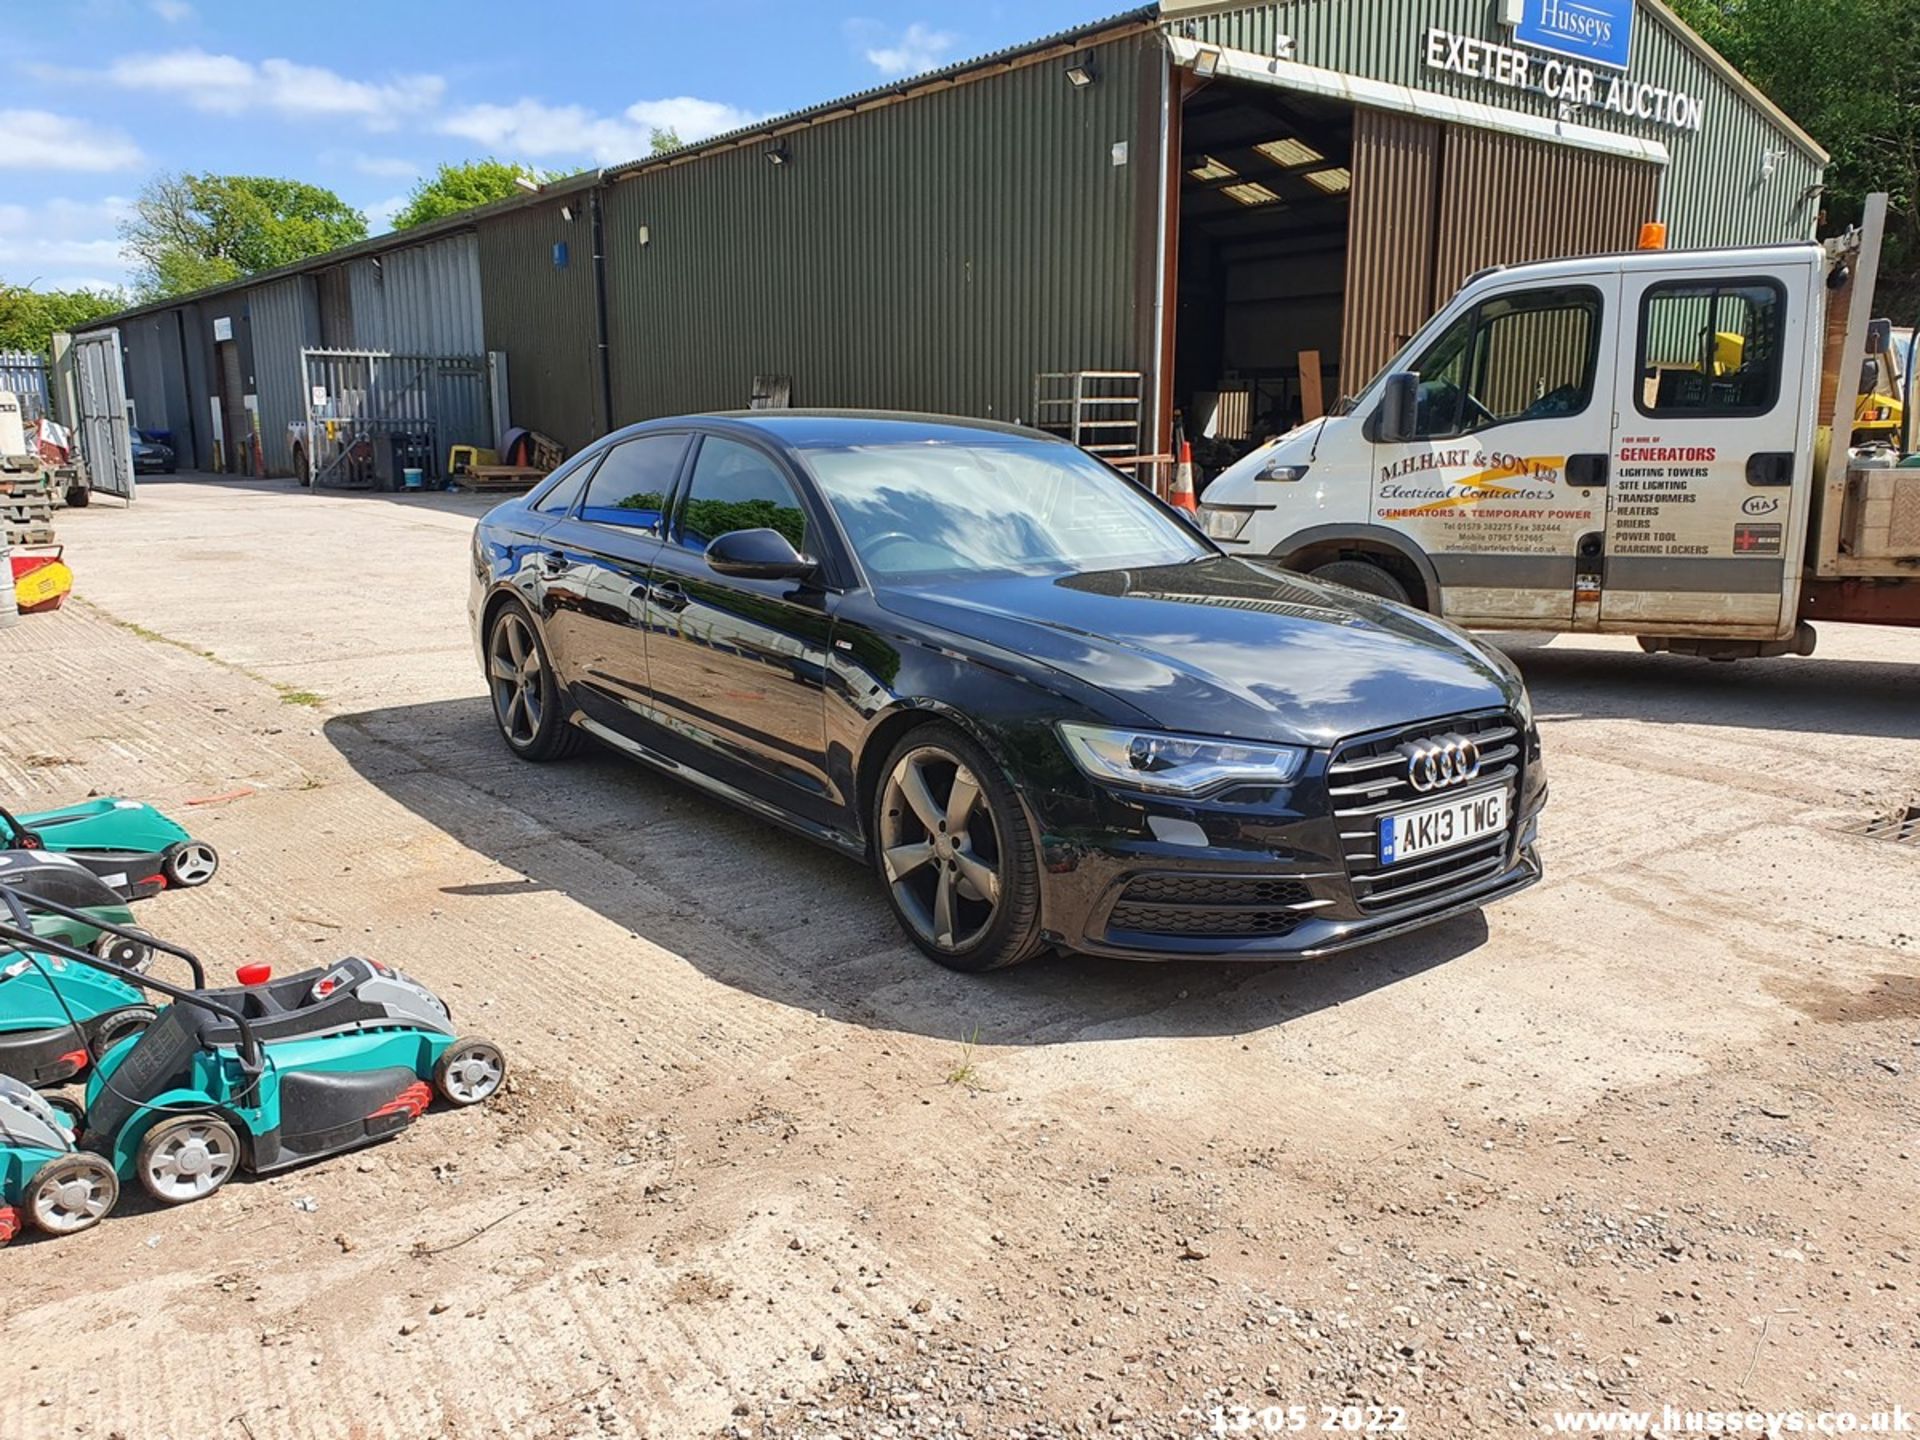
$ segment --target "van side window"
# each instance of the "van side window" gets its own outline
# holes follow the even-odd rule
[[[1585,411],[1592,399],[1597,368],[1601,312],[1600,294],[1591,287],[1571,286],[1501,295],[1482,302],[1447,329],[1415,366],[1421,378],[1416,433],[1421,438],[1448,438],[1518,421],[1573,416]]]
[[[1646,416],[1725,417],[1762,415],[1772,410],[1780,392],[1785,295],[1779,283],[1765,279],[1715,279],[1650,285],[1642,300],[1638,350],[1639,408]]]

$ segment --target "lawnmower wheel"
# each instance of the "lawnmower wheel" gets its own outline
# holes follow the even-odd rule
[[[64,500],[67,508],[86,508],[90,501],[90,487],[83,485],[77,485],[70,487],[65,493]]]
[[[84,1129],[86,1112],[82,1104],[66,1095],[44,1095],[40,1097],[56,1114],[62,1125],[77,1137]]]
[[[506,1062],[500,1048],[485,1039],[464,1038],[459,1040],[442,1055],[434,1067],[433,1080],[435,1091],[452,1105],[464,1107],[482,1103],[498,1091],[505,1078]]]
[[[169,884],[181,888],[193,888],[207,883],[219,869],[219,856],[213,846],[205,842],[190,840],[175,844],[164,853],[162,869]]]
[[[138,973],[146,971],[153,959],[153,948],[144,942],[109,932],[103,932],[94,944],[94,953],[102,959],[127,971]]]
[[[157,1012],[151,1007],[142,1005],[126,1007],[103,1016],[93,1028],[90,1042],[93,1055],[97,1059],[103,1056],[116,1045],[127,1038],[145,1031],[155,1020]]]
[[[238,1167],[240,1152],[238,1139],[231,1125],[218,1115],[205,1113],[164,1119],[147,1132],[137,1151],[135,1171],[143,1190],[160,1204],[175,1205],[203,1199],[221,1188]]]
[[[37,1228],[51,1235],[69,1235],[92,1227],[113,1209],[119,1194],[119,1182],[113,1166],[103,1157],[84,1150],[53,1158],[38,1171],[25,1197],[27,1214]]]

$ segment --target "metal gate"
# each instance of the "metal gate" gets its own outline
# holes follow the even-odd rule
[[[19,401],[22,422],[30,428],[39,420],[48,415],[46,362],[40,354],[22,351],[0,351],[0,391],[13,393]]]
[[[62,336],[55,336],[55,361],[63,367],[62,379],[74,421],[72,428],[87,469],[92,490],[133,501],[136,489],[131,448],[131,434],[119,331],[114,329],[73,336],[62,358]]]
[[[392,486],[401,468],[420,468],[428,479],[436,478],[451,445],[468,444],[491,448],[496,442],[490,355],[400,355],[387,352],[305,349],[301,351],[306,398],[306,418],[291,427],[296,469],[311,485]]]

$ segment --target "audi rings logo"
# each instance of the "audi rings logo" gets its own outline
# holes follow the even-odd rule
[[[1407,777],[1417,792],[1428,793],[1455,787],[1470,781],[1480,774],[1481,759],[1478,747],[1472,740],[1457,734],[1449,734],[1428,740],[1417,741],[1401,747],[1401,753],[1407,757]]]

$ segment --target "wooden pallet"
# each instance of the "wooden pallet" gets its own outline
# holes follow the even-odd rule
[[[55,531],[51,525],[18,526],[7,524],[4,528],[5,544],[11,547],[45,546],[55,544]]]
[[[475,491],[522,491],[530,488],[544,478],[549,472],[541,468],[497,465],[491,466],[471,466],[462,474],[452,477],[455,482]]]

